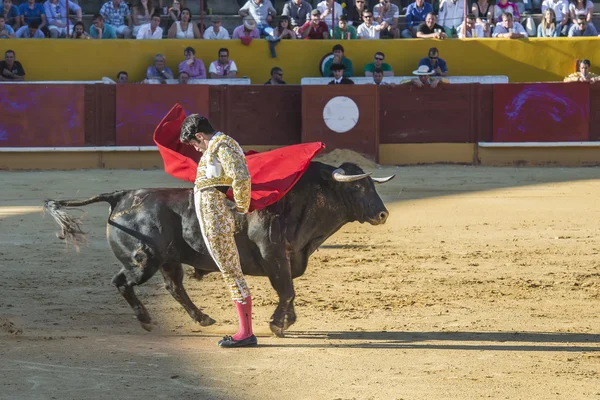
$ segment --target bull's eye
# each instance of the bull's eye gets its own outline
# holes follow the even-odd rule
[[[360,190],[362,189],[362,185],[359,183],[354,183],[353,185],[353,189],[356,190]]]

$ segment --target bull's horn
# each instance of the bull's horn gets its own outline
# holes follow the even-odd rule
[[[345,175],[345,171],[343,169],[339,168],[332,172],[332,175],[333,179],[339,182],[351,182],[359,180],[371,175],[371,173],[367,173],[356,175]]]
[[[385,183],[391,180],[395,177],[395,173],[394,175],[387,177],[382,178],[378,178],[372,177],[372,180],[376,183]]]

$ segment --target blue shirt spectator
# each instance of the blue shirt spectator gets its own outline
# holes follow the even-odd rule
[[[116,39],[117,37],[116,29],[111,25],[104,22],[102,30],[102,35],[101,39]],[[90,28],[90,37],[94,39],[98,39],[98,32],[94,24]]]
[[[585,15],[582,19],[578,18],[576,22],[571,26],[568,33],[568,37],[591,37],[598,36],[598,32],[593,24],[589,24],[585,21]]]
[[[11,4],[9,10],[5,15],[5,20],[6,24],[11,26],[11,27],[16,25],[19,18],[20,14],[18,7],[11,2]]]
[[[41,27],[46,23],[45,18],[45,11],[43,5],[34,1],[30,0],[24,3],[19,6],[19,13],[23,16],[24,20],[24,24],[27,25],[32,21],[36,21]]]
[[[45,38],[45,36],[41,30],[37,28],[37,24],[33,23],[32,22],[29,26],[25,25],[18,29],[15,34],[16,38],[37,38],[41,39]]]
[[[4,18],[1,14],[0,16],[0,39],[7,39],[11,37],[11,35],[14,35],[15,33],[13,29],[10,25],[6,24]]]
[[[67,13],[66,4],[66,0],[58,0],[56,4],[48,0],[44,4],[44,8],[47,20],[48,25],[52,27],[54,25],[63,26],[59,24],[66,24]],[[69,10],[73,11],[77,13],[81,11],[81,7],[75,3],[69,0]]]
[[[439,58],[436,53],[435,57],[426,57],[421,59],[419,63],[419,67],[424,65],[429,67],[429,72],[435,71],[439,67],[442,73],[448,73],[447,65],[444,59]],[[436,75],[440,75],[436,71]],[[431,53],[430,56],[434,56]]]
[[[407,8],[406,15],[406,21],[407,27],[417,28],[425,19],[428,13],[433,13],[433,9],[432,5],[424,0],[416,0],[415,2],[410,4]]]

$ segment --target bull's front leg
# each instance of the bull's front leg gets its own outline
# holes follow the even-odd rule
[[[295,322],[295,314],[293,311],[293,302],[295,295],[291,271],[290,261],[288,255],[280,255],[266,260],[268,265],[266,268],[268,272],[270,281],[273,287],[276,291],[279,297],[279,303],[271,318],[270,327],[271,331],[278,337],[284,337],[284,332],[288,326]],[[290,305],[293,315],[287,323],[286,318]]]

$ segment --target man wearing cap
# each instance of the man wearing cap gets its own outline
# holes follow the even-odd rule
[[[350,79],[343,76],[345,68],[344,64],[335,64],[331,65],[331,71],[333,72],[334,80],[330,81],[328,85],[349,84],[354,84],[354,82]]]
[[[204,35],[204,39],[217,40],[226,40],[230,39],[229,32],[224,28],[221,25],[222,20],[220,16],[215,16],[212,21],[212,25],[205,30]]]
[[[445,60],[439,57],[439,52],[437,48],[430,48],[428,53],[428,57],[422,58],[419,63],[419,66],[427,66],[429,71],[434,75],[439,76],[447,76],[448,74],[447,64],[446,64]]]
[[[436,78],[430,77],[435,73],[432,71],[430,71],[428,66],[424,65],[420,65],[417,70],[413,71],[413,74],[419,76],[411,80],[406,80],[401,82],[401,84],[413,84],[418,87],[429,86],[433,88],[437,87],[440,82],[445,83],[449,83],[448,79],[440,78]]]
[[[333,39],[342,40],[350,40],[357,39],[357,29],[348,23],[348,19],[346,15],[343,15],[339,17],[338,25],[333,32],[331,29],[329,34]]]
[[[179,64],[179,72],[180,74],[184,72],[188,74],[190,79],[206,79],[206,72],[204,64],[202,60],[195,58],[195,49],[191,47],[186,47],[184,50],[184,58],[186,59]]]
[[[321,14],[318,9],[314,9],[311,13],[310,21],[307,21],[298,31],[300,37],[304,39],[329,39],[329,29],[326,23],[321,20]]]
[[[265,29],[268,28],[273,16],[277,15],[277,11],[273,6],[270,0],[248,0],[239,11],[239,15],[245,19],[250,16],[256,23],[260,34],[265,35]]]
[[[250,17],[245,17],[243,24],[235,28],[233,32],[232,37],[234,39],[250,38],[255,39],[260,39],[260,33],[257,27],[255,20]]]

